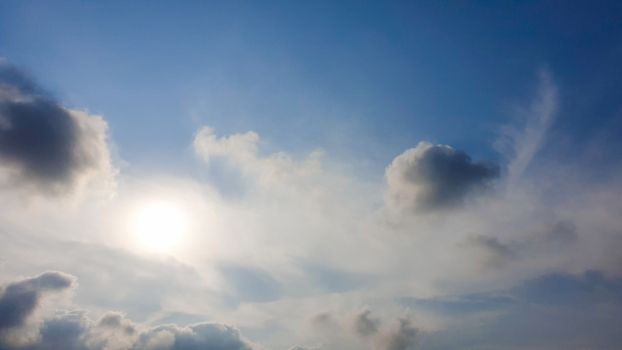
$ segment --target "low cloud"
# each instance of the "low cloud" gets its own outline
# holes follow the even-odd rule
[[[31,350],[61,349],[66,350],[178,350],[200,349],[209,350],[251,350],[259,348],[241,336],[237,328],[226,325],[214,323],[200,323],[187,326],[179,326],[174,324],[151,327],[135,323],[116,313],[107,313],[97,321],[93,321],[83,312],[67,312],[46,320],[41,327],[39,339],[25,346],[19,347],[7,347],[6,350],[22,349]]]
[[[0,159],[3,163],[0,167],[0,179],[5,184],[34,187],[38,190],[53,194],[64,194],[72,191],[98,175],[109,176],[113,173],[107,141],[107,123],[100,117],[90,115],[84,112],[67,109],[54,99],[18,69],[0,59]]]
[[[435,145],[425,142],[420,142],[416,147],[408,150],[396,157],[386,169],[385,174],[388,185],[388,201],[394,206],[400,209],[421,210],[433,210],[453,207],[461,204],[470,195],[476,194],[489,187],[491,181],[499,176],[499,169],[496,165],[480,162],[474,162],[468,154],[446,145]]]
[[[86,313],[81,311],[57,311],[55,316],[45,317],[36,325],[34,338],[31,329],[21,328],[29,317],[39,309],[39,302],[45,293],[63,291],[75,285],[75,277],[59,272],[47,272],[37,277],[16,282],[8,285],[0,299],[0,348],[4,350],[44,350],[48,349],[81,350],[121,350],[125,349],[148,350],[185,350],[194,349],[217,350],[251,350],[259,348],[242,336],[237,328],[227,325],[215,323],[199,323],[186,326],[171,324],[153,327],[133,322],[120,313],[114,312],[106,312],[96,321],[91,320]],[[14,332],[8,333],[3,331],[10,328]],[[14,339],[23,339],[16,343]],[[19,332],[28,333],[23,335]]]

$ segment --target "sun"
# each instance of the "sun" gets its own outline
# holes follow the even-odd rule
[[[131,218],[130,229],[131,233],[139,248],[150,252],[166,254],[174,252],[181,242],[186,234],[188,227],[188,219],[183,209],[178,205],[172,202],[162,201],[150,201],[137,206]]]

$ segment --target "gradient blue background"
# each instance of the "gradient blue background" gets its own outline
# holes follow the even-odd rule
[[[526,100],[535,83],[538,69],[549,69],[561,89],[561,108],[557,124],[571,138],[566,142],[578,145],[603,128],[621,128],[622,54],[622,4],[618,1],[489,1],[468,2],[454,1],[390,2],[356,1],[99,1],[3,1],[0,5],[0,55],[26,69],[68,105],[104,115],[112,128],[112,135],[125,160],[139,168],[168,164],[182,165],[188,162],[189,141],[199,125],[211,125],[220,134],[256,130],[272,148],[305,153],[319,146],[337,157],[359,158],[362,167],[381,168],[398,153],[422,140],[450,144],[471,153],[475,158],[495,159],[497,155],[491,146],[499,129],[512,115],[511,105]]]

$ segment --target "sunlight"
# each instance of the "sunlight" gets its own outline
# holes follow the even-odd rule
[[[188,225],[188,219],[181,207],[172,202],[160,201],[152,201],[140,205],[135,211],[131,219],[131,232],[135,241],[140,248],[147,251],[159,253],[172,253],[178,247],[187,231]]]

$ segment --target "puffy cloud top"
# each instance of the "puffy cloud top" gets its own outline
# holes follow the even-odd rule
[[[207,127],[202,127],[198,132],[194,140],[194,148],[197,154],[203,158],[206,162],[215,157],[227,157],[237,161],[243,161],[255,158],[257,151],[257,145],[259,141],[259,135],[252,131],[232,135],[224,137],[217,137],[213,128]]]
[[[435,145],[425,142],[420,142],[416,147],[408,150],[396,157],[386,169],[385,174],[388,184],[388,199],[391,204],[399,208],[420,209],[439,209],[451,207],[461,204],[467,196],[487,187],[491,181],[499,176],[499,168],[495,165],[479,162],[474,162],[466,153],[445,145]]]

